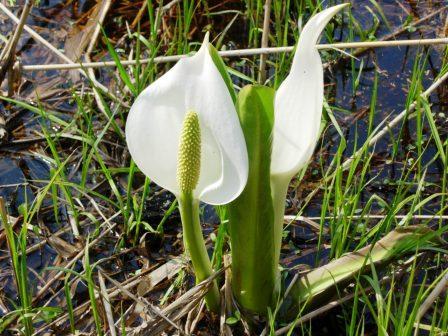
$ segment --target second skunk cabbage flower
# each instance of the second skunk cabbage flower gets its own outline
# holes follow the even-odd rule
[[[328,8],[315,15],[308,21],[300,35],[289,74],[277,90],[274,105],[275,122],[273,129],[273,137],[271,167],[271,185],[277,226],[276,233],[277,252],[279,257],[283,223],[285,200],[289,182],[305,165],[311,157],[319,137],[324,95],[323,65],[316,45],[322,32],[332,17],[348,5],[347,3]]]
[[[248,160],[245,140],[241,128],[231,95],[221,75],[210,54],[207,34],[201,47],[195,55],[180,60],[175,66],[145,89],[137,98],[130,111],[126,126],[126,139],[131,156],[141,171],[155,183],[175,194],[179,202],[185,246],[190,255],[198,283],[213,274],[203,239],[199,219],[199,201],[215,205],[226,204],[237,198],[246,185],[248,174]],[[209,308],[216,311],[219,307],[219,294],[216,283],[206,298]]]
[[[301,33],[289,74],[276,92],[270,88],[258,85],[250,85],[240,90],[237,101],[237,108],[243,130],[245,134],[250,161],[249,177],[246,187],[240,197],[229,205],[229,230],[232,248],[232,290],[240,305],[249,311],[267,315],[269,306],[273,309],[277,303],[281,290],[278,265],[281,247],[287,189],[290,181],[311,157],[318,139],[323,103],[323,68],[316,44],[323,30],[332,17],[346,5],[339,5],[325,10],[314,16],[308,21]]]
[[[314,150],[319,134],[324,95],[323,66],[316,44],[323,30],[333,16],[349,4],[342,4],[323,10],[308,21],[300,35],[289,74],[277,90],[275,100],[275,117],[271,169],[271,174],[290,180],[306,163],[310,158]]]

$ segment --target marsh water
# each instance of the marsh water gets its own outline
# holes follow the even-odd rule
[[[397,115],[406,107],[408,92],[415,64],[423,53],[422,62],[426,62],[423,74],[423,90],[429,87],[439,73],[443,60],[444,50],[443,46],[417,47],[402,47],[371,48],[353,59],[345,56],[326,70],[325,77],[327,100],[347,142],[343,157],[347,158],[368,139],[371,98],[376,89],[377,100],[372,118],[373,128]],[[33,113],[14,104],[0,103],[0,115],[6,120],[5,133],[0,140],[0,196],[6,198],[11,216],[18,216],[20,204],[34,201],[36,193],[51,177],[51,163],[41,154],[46,145],[41,132],[42,119]],[[375,23],[371,9],[381,21],[374,35],[379,39],[405,27],[403,32],[394,36],[396,40],[443,37],[447,35],[445,19],[448,11],[440,11],[448,5],[448,1],[379,1],[387,23],[370,1],[352,1],[351,12],[367,32]],[[366,179],[370,181],[362,191],[359,212],[372,195],[377,195],[387,202],[392,200],[400,183],[412,184],[411,192],[419,187],[411,174],[405,182],[401,178],[402,172],[413,163],[417,154],[415,143],[416,125],[414,118],[406,118],[375,145]],[[86,16],[95,9],[96,1],[55,1],[41,1],[32,11],[27,23],[52,44],[75,59],[77,43],[86,23]],[[52,71],[25,72],[17,96],[21,100],[36,104],[40,101],[44,108],[57,112],[60,118],[69,120],[78,107],[71,94],[72,90],[83,90],[84,83],[74,71]],[[300,184],[290,190],[287,208],[289,214],[296,214],[300,209],[303,216],[321,216],[321,207],[324,191],[319,189],[306,207],[302,209],[307,196],[315,189],[339,148],[341,136],[334,127],[328,127],[324,134],[315,155]],[[283,256],[285,264],[292,266],[302,264],[315,265],[316,233],[304,225],[293,225],[288,235],[288,242],[297,249],[308,252],[299,255],[285,247]],[[111,40],[118,41],[126,32],[125,21],[132,21],[141,6],[141,2],[123,1],[114,4],[105,23],[105,32]],[[53,53],[24,33],[17,47],[17,54],[23,65],[57,63],[61,62]],[[437,152],[436,143],[429,141],[421,164],[430,163],[426,169],[424,195],[442,192],[443,166],[433,159]],[[443,143],[448,135],[448,88],[444,83],[428,99]],[[174,199],[166,193],[161,193],[147,201],[146,221],[158,224]],[[223,44],[228,48],[244,49],[248,23],[242,17],[229,29]],[[52,248],[46,247],[30,255],[29,267],[39,272],[57,257]],[[164,246],[167,254],[180,252],[172,245],[178,231],[178,218],[175,212],[168,221]],[[217,11],[223,11],[221,22],[224,28],[232,16],[225,11],[245,9],[240,3],[232,1],[223,4],[216,2]],[[253,71],[251,65],[256,58],[225,60],[239,71],[251,77]],[[114,69],[96,70],[97,79],[106,85],[114,85]],[[212,208],[205,208],[206,232],[216,229],[218,220]],[[15,25],[0,12],[0,34],[7,38]],[[440,203],[435,199],[423,207],[420,214],[431,214],[440,210]],[[344,26],[337,28],[334,34],[335,42],[347,40],[349,30]],[[80,178],[77,164],[68,165],[67,176],[75,182]],[[58,224],[50,216],[44,219],[50,231],[58,230]],[[409,22],[423,18],[437,11],[441,13],[415,26]],[[130,269],[138,268],[130,256],[120,262]],[[95,55],[97,60],[111,60],[106,50]],[[95,249],[98,258],[112,247],[99,246]],[[67,153],[76,152],[74,145],[67,140]],[[248,83],[234,76],[235,84],[241,86]],[[199,40],[202,33],[199,28],[191,37]],[[428,139],[431,131],[425,125],[424,138]],[[49,207],[52,203],[48,198],[43,205]],[[275,69],[271,66],[268,73],[273,76]],[[2,283],[8,294],[8,283]],[[11,8],[17,14],[19,6]],[[383,209],[373,207],[372,212]],[[333,215],[330,209],[326,216]],[[96,181],[90,181],[93,188]],[[331,55],[339,55],[334,50]],[[396,143],[392,138],[400,138]]]

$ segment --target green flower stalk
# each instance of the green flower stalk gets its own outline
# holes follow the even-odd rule
[[[206,248],[202,233],[199,217],[199,201],[193,197],[191,192],[184,192],[178,197],[179,209],[181,215],[184,243],[185,247],[188,252],[191,259],[196,277],[196,284],[204,280],[205,280],[213,274],[213,270],[211,264]],[[205,297],[208,308],[212,311],[219,312],[220,306],[220,296],[216,280],[213,280],[212,287]]]
[[[196,282],[198,283],[206,279],[212,275],[213,271],[202,234],[199,216],[199,201],[193,197],[193,191],[197,186],[200,174],[201,148],[201,136],[198,113],[191,111],[186,114],[183,125],[179,147],[177,171],[177,179],[180,190],[180,194],[178,198],[183,230],[184,244],[190,256],[196,276]],[[215,280],[213,282],[212,287],[205,297],[208,308],[213,311],[218,312],[220,307],[219,300],[219,291]]]

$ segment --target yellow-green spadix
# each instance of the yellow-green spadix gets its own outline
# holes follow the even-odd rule
[[[189,111],[185,117],[181,134],[179,147],[177,173],[177,179],[180,190],[183,193],[188,193],[193,191],[197,186],[200,174],[201,144],[201,136],[199,123],[199,119],[197,113],[193,111]]]
[[[181,145],[181,137],[185,118],[191,112],[196,116],[200,132],[200,154],[199,167],[183,167],[182,169],[193,169],[199,173],[193,191],[193,197],[210,204],[225,204],[231,202],[241,193],[247,181],[248,171],[248,162],[246,146],[235,108],[227,87],[210,55],[208,37],[208,33],[201,47],[195,55],[182,59],[166,73],[147,87],[137,98],[131,108],[126,125],[126,139],[131,156],[141,171],[157,184],[179,196],[181,192],[178,176],[178,168]]]

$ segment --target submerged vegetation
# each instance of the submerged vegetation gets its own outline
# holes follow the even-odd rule
[[[248,210],[242,205],[200,206],[202,228],[215,275],[197,285],[183,246],[179,204],[172,195],[149,180],[130,158],[124,133],[127,115],[138,94],[172,67],[169,57],[199,50],[199,43],[207,30],[217,51],[296,45],[303,27],[313,15],[337,3],[332,0],[319,5],[312,1],[267,1],[270,12],[266,26],[264,1],[55,1],[37,3],[23,19],[26,24],[12,53],[0,57],[2,69],[8,67],[2,83],[0,121],[0,177],[1,259],[0,331],[1,335],[88,334],[102,335],[177,334],[253,334],[442,335],[448,332],[447,257],[446,253],[448,154],[448,91],[445,81],[448,76],[446,44],[336,50],[332,48],[320,49],[325,71],[325,99],[318,143],[311,160],[295,175],[288,188],[280,256],[280,280],[288,295],[280,296],[263,317],[249,313],[238,297],[232,298],[231,241],[245,234],[232,226],[231,220]],[[354,4],[327,24],[321,43],[385,41],[447,37],[447,2],[380,2],[369,0]],[[286,52],[264,55],[225,56],[218,67],[240,111],[255,92],[240,90],[247,84],[265,84],[266,95],[273,95],[290,71],[294,53]],[[203,297],[213,284],[219,284],[222,301],[217,315],[204,308]],[[1,30],[3,51],[19,29],[10,20]],[[69,62],[61,54],[82,65],[68,70],[49,69],[46,65]],[[18,2],[11,10],[19,16],[27,7]],[[210,53],[215,64],[221,60],[213,49]],[[246,238],[234,245],[244,251]],[[0,15],[11,18],[3,4]],[[90,63],[94,61],[111,61],[110,65]],[[260,261],[258,270],[271,267]],[[29,30],[44,37],[42,42]],[[270,251],[254,251],[262,255]]]

